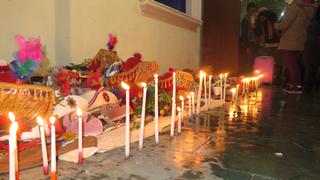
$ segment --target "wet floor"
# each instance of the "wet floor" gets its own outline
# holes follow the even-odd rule
[[[168,132],[160,135],[160,145],[155,145],[153,137],[146,139],[143,151],[139,151],[135,142],[131,150],[131,156],[129,160],[124,160],[124,148],[119,148],[102,154],[98,154],[85,160],[84,165],[80,167],[74,164],[58,161],[58,168],[59,179],[110,179],[127,180],[188,179],[193,180],[200,179],[233,179],[237,180],[264,179],[320,179],[320,97],[308,97],[300,95],[289,95],[276,88],[264,87],[257,93],[243,99],[239,103],[210,111],[200,115],[197,120],[188,122],[184,128],[181,135],[176,135],[174,139],[170,139]],[[42,171],[40,167],[21,172],[22,179],[49,179],[42,175]]]

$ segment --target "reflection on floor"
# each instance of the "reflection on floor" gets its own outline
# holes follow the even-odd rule
[[[185,121],[182,134],[170,140],[169,133],[163,133],[160,137],[160,145],[154,145],[154,138],[146,139],[144,148],[140,153],[137,143],[133,144],[132,155],[129,160],[124,160],[124,148],[119,148],[103,154],[98,154],[84,161],[84,165],[80,167],[74,164],[63,162],[58,162],[59,179],[117,179],[121,180],[130,179],[142,180],[147,179],[223,179],[234,179],[238,180],[253,179],[320,179],[320,97],[308,97],[297,95],[287,95],[277,88],[265,87],[258,92],[241,100],[239,103],[203,113],[194,121]],[[38,167],[22,172],[22,179],[47,179],[42,174],[42,169]]]

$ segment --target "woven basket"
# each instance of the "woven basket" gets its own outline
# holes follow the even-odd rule
[[[8,112],[12,112],[21,120],[26,124],[30,125],[32,128],[37,122],[33,119],[39,115],[44,118],[48,118],[52,115],[53,105],[55,101],[55,95],[53,89],[44,86],[28,85],[21,85],[6,83],[0,83],[0,115],[7,115]]]
[[[154,74],[158,72],[158,66],[157,62],[149,61],[147,62],[141,62],[135,66],[135,67],[130,70],[129,71],[116,74],[115,76],[110,79],[111,83],[114,84],[120,83],[121,81],[130,82],[128,83],[143,82],[147,82],[152,79]]]
[[[179,87],[183,89],[187,90],[191,88],[193,84],[193,76],[189,73],[182,71],[177,70],[176,73],[176,83],[177,87]],[[165,79],[159,80],[159,88],[161,89],[165,89],[165,90],[173,88],[172,87],[172,82],[173,78],[172,75],[171,76]]]
[[[85,63],[88,65],[93,64],[91,63],[95,63],[99,61],[100,61],[100,65],[99,69],[102,73],[103,72],[105,67],[109,64],[113,64],[115,62],[120,60],[120,58],[118,56],[116,51],[109,51],[105,49],[100,49],[98,53],[97,53],[95,57],[87,62]]]

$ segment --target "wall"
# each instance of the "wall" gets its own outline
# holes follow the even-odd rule
[[[14,34],[21,34],[26,36],[37,35],[41,36],[43,42],[46,46],[48,56],[53,64],[66,64],[70,62],[80,63],[87,58],[92,58],[100,48],[105,48],[107,43],[108,33],[111,32],[117,35],[119,42],[116,48],[121,58],[125,60],[135,52],[139,52],[143,54],[145,60],[155,60],[159,62],[161,72],[166,71],[167,67],[174,66],[180,69],[185,68],[197,68],[199,61],[200,37],[200,30],[195,32],[172,25],[166,23],[158,20],[143,16],[140,9],[139,0],[45,0],[30,0],[26,1],[22,0],[4,0],[0,2],[0,59],[12,60],[11,53],[17,49],[14,39]]]

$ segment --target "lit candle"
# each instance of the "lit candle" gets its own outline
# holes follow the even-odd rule
[[[9,113],[9,116],[10,119],[12,122],[10,126],[9,139],[9,179],[12,180],[19,179],[19,175],[17,169],[17,163],[18,163],[16,154],[17,155],[16,151],[17,149],[17,144],[16,135],[18,127],[18,123],[16,122],[13,113]],[[11,119],[12,117],[14,118],[12,119]],[[10,117],[11,116],[11,118]]]
[[[220,85],[221,89],[220,96],[220,100],[222,103],[223,99],[223,75],[221,74],[219,75],[220,79]]]
[[[182,96],[180,96],[181,106],[181,114],[182,122],[184,122],[184,105],[185,107],[184,102],[184,97]]]
[[[245,84],[245,79],[246,78],[242,79],[242,95],[245,95],[245,87],[246,89]]]
[[[43,167],[43,171],[45,175],[48,175],[49,172],[48,161],[46,145],[45,135],[44,128],[43,124],[44,125],[43,119],[39,116],[38,115],[37,120],[39,127],[41,142],[42,153]]]
[[[126,116],[125,133],[125,158],[128,159],[130,154],[130,104],[129,106],[130,96],[129,92],[130,88],[129,85],[124,82],[121,82],[121,86],[126,90]]]
[[[170,133],[171,139],[174,135],[174,126],[176,115],[176,74],[177,73],[173,72],[173,88],[172,103],[172,111],[171,126]]]
[[[54,126],[55,121],[55,117],[50,117],[51,129],[51,180],[57,180],[56,165],[56,145],[55,128],[55,124]]]
[[[204,72],[200,71],[199,82],[199,87],[197,101],[197,114],[201,113],[200,112],[200,107],[201,99],[202,87],[202,83],[203,73]]]
[[[147,84],[143,82],[142,84],[141,82],[141,84],[143,88],[143,100],[142,105],[141,120],[140,134],[139,143],[139,150],[142,150],[143,144],[144,132],[145,116],[146,100],[147,88]]]
[[[237,88],[233,88],[231,89],[232,97],[232,103],[236,102],[235,101],[236,89]]]
[[[82,112],[78,107],[76,111],[77,112],[78,120],[78,163],[79,165],[83,164],[83,144],[82,140],[83,136],[83,125]]]
[[[181,111],[182,111],[180,107],[177,107],[178,115],[178,134],[181,134],[181,120],[182,116]]]
[[[239,83],[236,87],[236,101],[238,101],[239,91]]]
[[[212,84],[212,77],[210,74],[209,79],[209,87],[208,94],[208,98],[209,104],[211,101],[211,90],[212,86],[211,88]]]
[[[14,163],[15,167],[15,175],[16,179],[19,179],[19,168],[18,157],[17,142],[17,137],[18,136],[14,135],[12,140],[13,142],[13,153],[15,164]],[[11,112],[9,112],[8,115],[11,122],[11,123],[15,123],[16,121],[14,114]]]
[[[192,106],[192,114],[195,114],[195,93],[193,92],[191,92]]]
[[[227,79],[228,73],[225,73],[224,76],[224,95],[223,100],[224,98],[224,104],[226,101],[226,93],[227,85],[226,87],[227,81]]]
[[[205,103],[205,109],[208,110],[208,105],[207,90],[207,84],[206,77],[206,73],[203,74],[204,82],[204,89]]]
[[[192,109],[191,105],[192,107],[191,97],[189,94],[188,99],[188,105],[189,103],[188,110],[188,114],[190,118],[192,114]]]
[[[154,113],[155,117],[154,119],[155,123],[155,143],[158,144],[159,142],[159,127],[158,118],[159,114],[158,101],[158,75],[156,74],[154,74],[155,88],[155,111],[154,109],[155,115]]]

